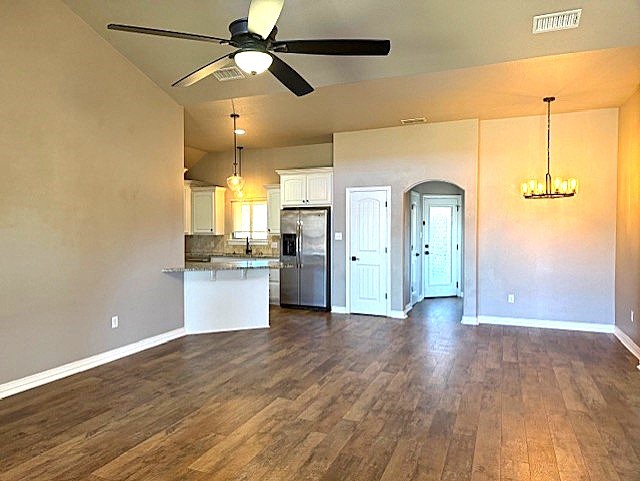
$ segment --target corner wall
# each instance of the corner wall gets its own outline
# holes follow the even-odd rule
[[[616,326],[634,341],[636,345],[640,345],[640,89],[620,108],[619,115],[618,173],[616,251],[615,276],[615,314]],[[635,322],[630,322],[630,310],[635,310]]]
[[[0,34],[0,64],[6,66],[0,79],[0,102],[3,120],[0,132],[0,267],[0,384],[138,341],[183,326],[183,278],[162,274],[161,268],[183,262],[182,189],[183,144],[183,110],[59,0],[22,0],[18,2],[3,1]],[[110,329],[111,315],[120,315],[120,328]]]

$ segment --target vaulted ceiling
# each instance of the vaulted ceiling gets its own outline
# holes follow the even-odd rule
[[[296,55],[281,55],[318,90],[306,97],[296,98],[268,74],[224,83],[210,77],[188,88],[171,88],[173,81],[229,51],[228,46],[110,31],[105,28],[109,22],[131,24],[226,37],[229,22],[246,15],[250,0],[65,0],[69,7],[185,108],[185,143],[206,151],[224,150],[231,144],[230,125],[231,98],[235,101],[241,124],[249,131],[243,141],[249,147],[291,145],[330,140],[332,132],[397,125],[401,117],[424,116],[433,121],[473,117],[488,118],[542,112],[540,97],[553,94],[559,97],[557,111],[620,105],[640,81],[640,3],[636,0],[594,0],[578,2],[566,0],[520,0],[484,2],[464,0],[404,0],[400,2],[365,0],[288,0],[279,21],[279,39],[318,38],[389,38],[393,47],[388,57],[348,58]],[[572,30],[532,35],[532,15],[582,7],[581,27]]]

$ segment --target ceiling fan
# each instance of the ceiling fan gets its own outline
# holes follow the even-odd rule
[[[268,69],[283,85],[298,96],[306,95],[314,90],[312,86],[290,66],[274,53],[353,56],[372,55],[387,55],[390,50],[390,40],[348,39],[308,40],[276,40],[277,29],[276,24],[283,7],[284,0],[251,0],[248,17],[235,20],[229,26],[231,37],[227,39],[210,36],[120,24],[108,24],[107,29],[230,45],[237,50],[225,55],[201,67],[175,82],[172,86],[190,86],[218,70],[228,66],[233,62],[244,71],[253,75],[261,73]]]

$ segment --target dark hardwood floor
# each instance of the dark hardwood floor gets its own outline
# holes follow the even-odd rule
[[[459,325],[460,303],[453,299],[421,302],[405,320],[272,309],[272,329],[187,337],[95,369],[0,401],[0,480],[186,480],[327,480],[485,480],[640,481],[640,377],[635,360],[611,335],[490,326],[471,327]]]

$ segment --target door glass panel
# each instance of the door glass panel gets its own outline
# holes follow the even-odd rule
[[[429,245],[428,249],[429,253],[429,279],[431,285],[443,285],[452,283],[452,254],[451,250],[452,222],[452,208],[449,206],[431,206],[429,210]]]

